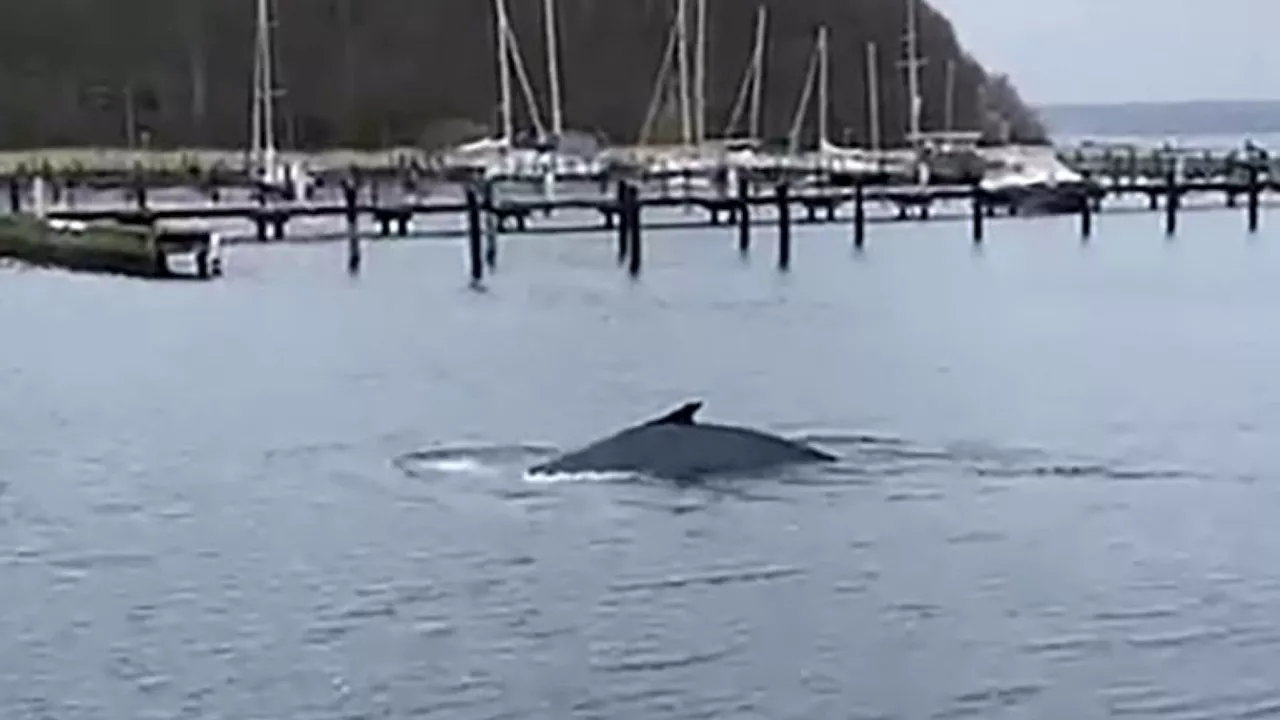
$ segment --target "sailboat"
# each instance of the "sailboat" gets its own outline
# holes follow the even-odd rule
[[[881,168],[874,155],[861,148],[841,146],[831,142],[829,128],[829,91],[830,85],[828,28],[824,25],[818,28],[813,59],[806,77],[806,86],[800,102],[807,103],[811,85],[816,83],[818,94],[817,131],[817,147],[816,152],[818,167],[828,172],[853,175],[865,175],[873,173]],[[792,146],[798,142],[798,134],[803,120],[802,109],[798,107],[792,130]]]
[[[499,130],[496,134],[458,145],[442,153],[440,159],[445,168],[468,174],[541,182],[544,199],[554,199],[556,183],[563,178],[588,177],[598,173],[601,164],[593,160],[598,151],[595,139],[585,134],[566,132],[563,117],[555,0],[543,0],[546,60],[550,94],[550,126],[545,125],[519,49],[504,0],[492,0],[494,12],[499,99],[497,109]],[[515,129],[513,86],[513,73],[529,114],[532,132],[519,132]]]
[[[907,0],[906,58],[898,64],[906,68],[908,115],[907,142],[916,152],[915,167],[917,184],[924,187],[930,183],[931,167],[927,159],[927,148],[921,129],[923,99],[920,87],[920,70],[927,61],[919,54],[917,17],[918,11],[918,0]]]
[[[536,149],[523,147],[516,135],[514,124],[512,81],[512,69],[513,63],[527,100],[530,104],[531,114],[539,139],[546,136],[536,106],[532,100],[532,92],[518,52],[513,48],[515,37],[508,18],[505,0],[493,0],[499,97],[498,111],[500,128],[497,135],[485,137],[455,146],[444,154],[444,163],[450,168],[491,175],[512,174],[529,164]]]
[[[660,111],[665,112],[672,98],[667,82],[674,64],[676,74],[675,99],[678,109],[680,132],[680,143],[647,153],[647,172],[664,178],[662,186],[666,192],[689,192],[696,189],[711,189],[714,185],[706,176],[720,164],[715,152],[708,152],[705,134],[705,68],[706,0],[696,0],[695,10],[696,34],[691,82],[690,76],[688,0],[675,0],[675,15],[669,34],[648,111],[640,133],[640,145],[646,145],[652,128]]]
[[[274,0],[256,0],[255,30],[254,75],[251,114],[249,170],[250,178],[264,192],[299,200],[305,198],[311,187],[311,179],[300,162],[285,163],[280,156],[275,135],[275,101],[280,92],[275,83],[274,60],[274,35],[275,25]]]
[[[768,16],[767,8],[762,3],[757,9],[752,50],[739,87],[738,92],[723,131],[725,154],[723,161],[733,176],[725,179],[734,188],[738,171],[745,169],[758,169],[765,166],[766,161],[760,152],[762,131],[762,98],[764,74],[764,62],[767,36]],[[746,114],[745,133],[735,137],[735,128],[744,113]]]
[[[880,169],[873,156],[862,148],[842,147],[830,142],[829,117],[828,27],[818,26],[814,44],[810,52],[798,99],[791,120],[786,143],[787,152],[785,156],[773,159],[773,166],[804,175],[804,184],[816,184],[825,180],[845,183],[855,175],[868,175]],[[816,128],[817,132],[815,147],[810,150],[802,149],[802,134],[809,116],[815,88],[817,92]]]

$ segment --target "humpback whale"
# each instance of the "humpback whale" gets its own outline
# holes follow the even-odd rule
[[[835,456],[808,446],[749,428],[698,422],[695,416],[702,405],[702,401],[691,401],[659,417],[625,429],[605,438],[527,469],[528,474],[539,475],[586,472],[632,472],[671,480],[686,481],[709,476],[753,472],[785,465],[835,461]]]

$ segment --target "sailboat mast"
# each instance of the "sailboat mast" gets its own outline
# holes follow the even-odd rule
[[[563,121],[561,91],[558,62],[557,20],[555,0],[544,0],[544,24],[546,40],[547,63],[551,101],[551,131],[554,137],[559,138],[563,131]]]
[[[260,158],[262,147],[261,60],[261,49],[260,34],[255,31],[253,76],[251,94],[251,104],[249,162],[253,171],[260,169]]]
[[[694,137],[700,145],[706,138],[705,124],[706,106],[706,47],[707,21],[706,0],[695,0],[696,24],[697,28],[694,65],[695,85],[695,102]]]
[[[502,133],[501,139],[507,143],[511,142],[514,134],[512,112],[511,80],[509,63],[510,59],[510,53],[508,37],[508,23],[505,5],[505,0],[494,0],[495,18],[495,29],[497,37],[497,66],[499,77]]]
[[[251,114],[251,162],[257,170],[265,174],[274,170],[276,147],[274,133],[274,86],[272,38],[273,23],[268,0],[257,0],[255,24],[256,36],[255,43],[253,103]]]
[[[263,101],[263,110],[262,114],[264,134],[264,148],[268,162],[273,162],[276,149],[274,108],[275,90],[275,83],[273,63],[273,19],[269,11],[269,0],[260,0],[261,9],[262,35]]]
[[[880,122],[881,118],[879,89],[878,51],[875,42],[868,42],[866,46],[866,66],[867,74],[868,112],[869,142],[872,149],[877,151],[881,149],[881,135]]]
[[[907,0],[907,52],[909,112],[909,141],[913,143],[920,141],[922,102],[920,88],[920,77],[919,73],[922,61],[919,55],[918,41],[917,8],[918,0]]]
[[[681,133],[683,145],[691,144],[692,136],[689,83],[687,0],[677,0],[677,59],[679,78],[679,99],[681,122]]]
[[[818,80],[818,144],[819,150],[825,148],[829,141],[828,126],[828,38],[826,25],[819,26],[817,40],[819,57]]]
[[[750,134],[753,139],[759,139],[761,134],[761,107],[763,83],[764,57],[767,21],[767,9],[763,4],[758,7],[757,14],[756,33],[753,58],[753,78],[750,111]]]
[[[807,115],[817,77],[820,61],[820,42],[816,40],[810,52],[802,88],[801,96],[797,105],[788,136],[788,143],[790,152],[796,152],[802,128]]]
[[[955,99],[956,65],[954,59],[948,59],[946,70],[946,82],[944,124],[944,131],[951,132],[954,130],[955,118]]]

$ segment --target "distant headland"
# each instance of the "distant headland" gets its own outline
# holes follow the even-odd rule
[[[1163,136],[1177,137],[1200,136],[1252,136],[1257,140],[1260,136],[1280,134],[1280,100],[1188,100],[1151,102],[1050,104],[1039,107],[1038,111],[1049,131],[1055,135],[1090,137],[1129,136]]]
[[[155,148],[241,148],[247,145],[253,69],[255,15],[252,3],[223,0],[117,0],[110,2],[43,0],[37,3],[0,3],[0,144],[5,149],[143,144]],[[498,97],[493,4],[484,0],[274,0],[280,145],[300,149],[401,147],[448,140],[440,134],[484,133],[494,128]],[[708,0],[706,12],[706,125],[710,133],[719,133],[734,104],[752,49],[756,11],[762,4],[772,17],[764,57],[761,134],[786,136],[801,95],[817,26],[829,28],[829,125],[833,141],[862,145],[868,138],[867,47],[874,48],[883,142],[894,145],[906,135],[907,97],[902,66],[907,0]],[[675,0],[557,0],[556,9],[565,126],[599,134],[612,143],[634,143],[651,97],[675,11]],[[919,9],[919,52],[928,61],[921,70],[922,126],[927,130],[978,130],[1016,141],[1043,142],[1046,130],[1006,77],[987,73],[961,46],[949,21],[922,0]],[[533,96],[546,114],[547,81],[542,0],[507,0],[511,26]],[[529,116],[527,103],[515,103],[519,123]]]

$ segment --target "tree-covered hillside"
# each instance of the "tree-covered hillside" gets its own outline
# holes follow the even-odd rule
[[[132,126],[154,146],[242,146],[248,142],[255,0],[43,0],[0,3],[0,146],[127,145]],[[278,0],[278,69],[282,90],[278,133],[288,144],[304,148],[416,143],[430,126],[461,120],[493,126],[497,99],[492,3],[488,0]],[[865,47],[869,40],[878,44],[885,141],[901,138],[906,118],[902,58],[906,0],[762,0],[771,13],[763,97],[765,135],[785,136],[799,97],[817,25],[826,24],[830,31],[831,126],[834,139],[858,142],[866,138]],[[566,125],[603,133],[616,142],[634,142],[651,94],[676,0],[560,0],[558,12]],[[948,22],[929,7],[921,7],[925,129],[941,127],[947,59],[956,60],[955,125],[974,130],[991,126],[979,108],[980,87],[1021,138],[1037,139],[1044,131],[1002,77],[991,80],[960,47]],[[718,131],[725,122],[750,53],[757,3],[750,0],[708,0],[708,129]],[[520,50],[545,117],[547,104],[541,0],[507,0]]]

